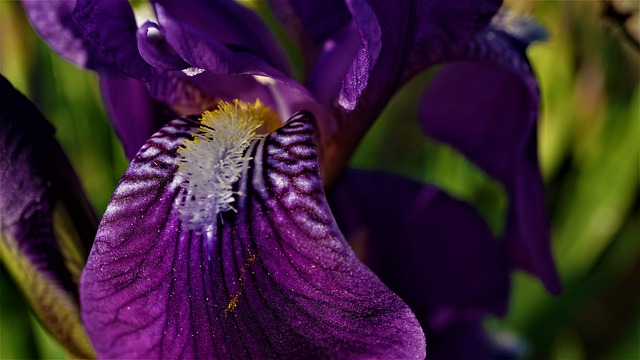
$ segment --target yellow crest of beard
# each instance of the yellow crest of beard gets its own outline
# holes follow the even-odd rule
[[[177,161],[178,167],[176,175],[182,179],[180,186],[185,189],[177,199],[177,209],[181,219],[190,230],[209,231],[215,227],[218,213],[236,209],[233,207],[234,197],[233,184],[239,180],[248,159],[245,155],[245,151],[254,139],[259,137],[255,131],[263,125],[277,122],[277,115],[257,99],[253,104],[236,100],[232,103],[222,101],[216,110],[204,112],[201,117],[201,126],[191,139],[187,139],[179,149]]]

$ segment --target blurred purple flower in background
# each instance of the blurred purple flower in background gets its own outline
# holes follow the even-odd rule
[[[35,267],[43,272],[44,282],[60,282],[84,325],[98,358],[322,357],[424,358],[436,358],[490,358],[498,356],[481,324],[486,314],[503,315],[507,311],[510,271],[519,267],[537,276],[551,293],[561,290],[550,251],[541,177],[538,169],[536,127],[540,93],[524,50],[545,34],[532,20],[497,12],[501,1],[395,1],[364,0],[315,2],[288,0],[270,0],[273,12],[303,52],[304,82],[297,81],[286,56],[264,23],[252,10],[232,1],[151,1],[150,21],[137,23],[128,1],[23,1],[32,25],[57,53],[74,64],[97,71],[106,109],[131,161],[109,204],[95,235],[81,235],[86,247],[93,243],[77,292],[78,275],[34,265],[37,259],[59,252],[56,247],[33,248],[30,226],[42,227],[29,219],[35,214],[53,223],[54,206],[41,206],[38,191],[54,194],[61,191],[46,184],[71,170],[42,168],[22,156],[65,158],[34,146],[27,133],[36,132],[52,143],[51,131],[41,119],[31,130],[14,130],[22,119],[42,116],[6,83],[2,90],[28,105],[2,104],[2,151],[19,155],[3,156],[2,191],[20,188],[0,202],[3,246],[13,246],[26,260],[15,266],[14,275]],[[473,207],[435,187],[386,173],[344,169],[357,145],[396,91],[419,72],[437,63],[444,63],[423,95],[419,117],[425,133],[457,149],[503,185],[510,199],[505,234],[496,237]],[[70,337],[49,324],[50,330],[77,356],[91,356],[84,336]],[[46,235],[52,245],[61,242],[49,225]],[[3,215],[20,211],[20,218]],[[67,202],[64,209],[78,206]]]

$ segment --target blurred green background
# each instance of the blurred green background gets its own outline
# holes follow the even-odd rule
[[[603,16],[606,1],[588,1],[506,1],[514,9],[533,16],[549,30],[550,40],[534,44],[528,52],[539,79],[543,97],[539,129],[541,165],[545,180],[549,218],[552,226],[554,255],[564,284],[564,292],[556,297],[548,295],[536,280],[523,273],[514,274],[511,311],[505,319],[487,319],[487,326],[498,341],[517,345],[526,359],[640,359],[640,225],[638,193],[639,185],[640,103],[640,52],[628,38],[639,36],[638,1],[613,1],[616,10],[636,12],[628,19]],[[0,4],[0,72],[36,104],[57,129],[57,137],[72,162],[97,213],[102,215],[111,194],[128,163],[103,111],[94,73],[78,69],[57,57],[33,32],[18,2],[2,0]],[[506,199],[500,186],[450,148],[422,137],[415,118],[418,96],[432,72],[426,72],[409,84],[397,95],[362,143],[352,162],[356,167],[384,169],[441,186],[457,197],[474,203],[496,232],[501,231]],[[65,358],[65,354],[32,317],[10,277],[0,268],[0,358]],[[258,1],[252,5],[265,12],[265,2]]]

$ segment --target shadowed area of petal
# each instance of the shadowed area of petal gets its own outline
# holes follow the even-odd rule
[[[199,235],[182,224],[175,205],[181,191],[179,178],[174,177],[177,147],[195,131],[200,123],[186,119],[177,119],[165,126],[145,144],[122,179],[106,211],[81,282],[83,318],[100,358],[165,358],[251,358],[307,358],[311,357],[346,358],[424,358],[425,352],[424,335],[409,308],[357,259],[338,230],[325,199],[314,142],[314,131],[307,113],[298,113],[281,129],[261,140],[255,140],[246,151],[251,160],[237,185],[236,211],[220,214],[212,232]]]
[[[321,2],[298,0],[269,0],[273,12],[285,28],[287,32],[296,42],[302,46],[303,52],[303,56],[307,57],[311,56],[311,60],[315,57],[320,49],[316,48],[321,46],[343,28],[352,20],[352,16],[346,5],[344,0],[329,0]]]
[[[80,321],[77,284],[87,251],[91,244],[96,231],[97,221],[71,166],[53,136],[53,129],[29,100],[15,90],[7,80],[0,77],[0,198],[0,258],[18,284],[35,313],[49,331],[75,356],[86,358],[93,356],[91,345]]]
[[[150,67],[139,54],[136,39],[136,25],[133,11],[127,0],[78,0],[73,12],[73,17],[86,36],[102,55],[104,59],[129,75],[141,81],[146,81],[150,75]]]
[[[484,360],[511,359],[511,357],[500,357],[497,349],[493,349],[492,342],[483,326],[481,321],[470,321],[458,323],[444,331],[436,332],[427,331],[427,335],[430,340],[430,345],[427,359],[432,360],[444,360],[448,359],[465,360]]]
[[[195,27],[190,23],[177,18],[166,7],[167,3],[155,3],[155,9],[159,24],[164,31],[164,35],[167,42],[184,61],[193,66],[215,74],[254,75],[266,76],[280,80],[289,79],[281,71],[270,65],[267,59],[260,58],[249,49],[225,43],[216,37]]]
[[[157,69],[166,71],[175,70],[182,70],[190,67],[171,47],[167,42],[163,33],[163,29],[156,24],[148,21],[139,28],[136,33],[138,48],[145,61]]]
[[[419,0],[417,7],[418,16],[420,19],[415,30],[415,38],[408,65],[405,75],[409,78],[422,70],[435,63],[454,57],[464,50],[465,46],[476,34],[487,26],[502,4],[502,0],[464,0],[460,1],[438,0]]]
[[[328,108],[333,107],[338,96],[346,73],[352,66],[353,61],[361,42],[361,36],[356,27],[349,9],[343,0],[334,0],[318,2],[314,1],[288,0],[270,0],[272,9],[287,31],[288,35],[292,37],[300,47],[305,63],[307,85],[318,101]]]
[[[505,244],[496,239],[482,218],[470,205],[449,196],[438,188],[395,175],[382,172],[349,170],[339,179],[331,190],[329,198],[338,222],[346,237],[362,261],[366,264],[395,292],[410,306],[425,329],[437,333],[443,332],[461,322],[478,321],[487,314],[502,315],[506,312],[509,289],[509,272]]]
[[[536,81],[525,54],[527,38],[519,28],[518,38],[508,34],[499,26],[489,28],[477,36],[460,55],[461,60],[445,65],[433,80],[423,96],[420,112],[421,122],[425,133],[456,148],[504,185],[510,197],[510,206],[505,237],[508,242],[512,265],[530,271],[539,277],[550,292],[559,292],[560,285],[551,254],[549,228],[546,218],[543,191],[543,184],[538,164],[537,145],[537,121],[540,96]],[[539,32],[539,28],[531,27],[531,31]]]
[[[145,141],[163,125],[173,117],[170,111],[150,97],[146,84],[128,76],[115,69],[104,69],[100,73],[100,88],[106,112],[122,144],[125,154],[129,159],[133,158]]]
[[[290,73],[289,64],[280,46],[264,23],[256,13],[235,1],[221,0],[208,1],[204,0],[176,1],[157,1],[152,1],[159,4],[176,20],[187,23],[204,36],[208,37],[226,45],[242,51],[251,53],[255,56],[264,60],[271,66],[278,69],[283,73]]]
[[[52,0],[48,1],[34,0],[23,0],[22,2],[30,22],[38,33],[58,55],[77,66],[95,69],[100,62],[99,57],[96,50],[91,43],[85,36],[81,29],[72,17],[72,12],[76,4],[76,0]]]

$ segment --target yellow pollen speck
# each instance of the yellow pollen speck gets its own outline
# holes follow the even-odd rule
[[[224,315],[227,316],[237,307],[239,297],[242,291],[241,290],[237,292],[236,292],[228,304],[224,312]]]
[[[247,270],[251,265],[257,258],[256,254],[247,250],[246,257],[245,267],[240,269],[239,285],[239,289],[235,292],[232,298],[231,298],[224,311],[224,316],[227,316],[235,310],[238,304],[239,298],[242,293],[245,280],[247,275],[246,274]]]

